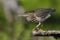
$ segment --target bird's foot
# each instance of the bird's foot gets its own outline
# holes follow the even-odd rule
[[[34,27],[33,31],[38,32],[45,32],[43,29],[35,28]]]
[[[45,30],[41,29],[40,28],[40,32],[43,32]]]

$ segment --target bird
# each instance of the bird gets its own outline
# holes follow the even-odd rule
[[[33,10],[27,11],[26,11],[24,15],[18,15],[21,16],[26,17],[26,19],[29,23],[29,20],[31,22],[35,22],[39,24],[36,26],[38,28],[42,23],[43,22],[50,17],[53,12],[55,12],[56,9],[54,8],[38,8]]]

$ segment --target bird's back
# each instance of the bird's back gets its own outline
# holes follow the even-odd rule
[[[39,8],[35,10],[36,15],[39,17],[43,17],[43,18],[47,16],[49,14],[50,14],[56,10],[52,8]]]

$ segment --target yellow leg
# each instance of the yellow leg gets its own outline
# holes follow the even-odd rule
[[[32,30],[43,32],[44,30],[37,28],[42,25],[41,24],[39,21],[39,24],[36,26],[37,27]]]
[[[41,24],[40,21],[39,23],[36,27],[38,28]]]
[[[40,23],[36,26],[37,27],[32,30],[43,32],[44,30],[37,28],[40,26],[44,26],[40,24],[42,23],[38,22]]]

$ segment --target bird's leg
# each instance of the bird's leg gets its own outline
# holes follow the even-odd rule
[[[32,30],[39,30],[39,28],[37,28],[41,25],[40,21],[39,24]]]
[[[41,25],[40,21],[39,24],[32,30],[37,32],[41,29],[37,28]]]
[[[40,32],[44,31],[44,30],[37,28],[41,25],[40,21],[39,23],[36,27],[35,29],[38,30],[42,31]]]
[[[38,28],[41,24],[40,21],[39,23],[36,27]]]

